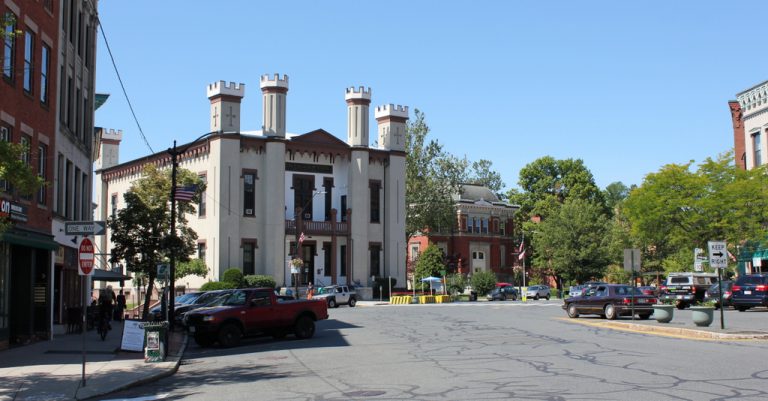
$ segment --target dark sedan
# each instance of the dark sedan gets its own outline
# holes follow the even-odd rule
[[[518,300],[518,292],[517,288],[509,286],[505,286],[503,287],[495,288],[492,292],[488,294],[487,299],[490,301],[499,300],[503,301],[509,299],[514,300]]]
[[[706,290],[705,295],[705,302],[711,301],[715,301],[715,307],[718,308],[720,307],[720,284],[717,283],[712,285]],[[723,280],[721,282],[723,290],[723,305],[726,307],[732,306],[732,291],[733,281]]]
[[[620,316],[631,316],[634,299],[634,312],[642,319],[648,319],[653,312],[653,305],[657,303],[657,297],[643,294],[640,290],[634,289],[630,285],[616,284],[600,284],[585,290],[581,296],[567,298],[562,306],[570,318],[577,318],[581,314],[590,314],[599,315],[612,320]]]

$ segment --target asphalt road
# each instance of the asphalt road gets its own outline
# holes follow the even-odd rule
[[[179,370],[174,376],[137,388],[107,396],[102,399],[245,400],[650,400],[768,400],[768,341],[723,342],[680,339],[591,327],[570,322],[556,301],[526,304],[481,302],[439,305],[399,305],[332,309],[331,320],[320,322],[315,337],[309,340],[250,339],[233,349],[198,348],[192,340]],[[768,313],[750,314],[765,326]]]

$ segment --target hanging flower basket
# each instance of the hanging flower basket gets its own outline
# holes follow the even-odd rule
[[[293,258],[290,263],[294,267],[299,268],[303,266],[304,262],[302,259],[298,258]]]

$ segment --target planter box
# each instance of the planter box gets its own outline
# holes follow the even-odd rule
[[[692,320],[697,326],[704,327],[710,326],[713,321],[714,317],[714,312],[715,308],[711,306],[694,306],[690,308],[692,312]]]
[[[661,304],[657,305],[653,305],[654,312],[653,314],[654,318],[657,322],[664,323],[669,323],[673,319],[674,313],[675,305],[670,305]]]

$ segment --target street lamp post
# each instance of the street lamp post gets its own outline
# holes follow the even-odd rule
[[[294,256],[293,260],[301,258],[300,245],[300,234],[303,230],[303,215],[305,210],[317,195],[323,194],[327,193],[324,191],[316,191],[303,206],[302,208],[295,212],[294,218],[295,226],[295,241]],[[301,273],[301,269],[294,278],[295,299],[299,297],[298,287],[298,283]],[[299,269],[305,268],[303,264],[299,268]]]
[[[171,156],[172,161],[171,190],[170,198],[171,202],[171,218],[170,227],[172,242],[170,252],[169,275],[168,284],[170,288],[169,294],[168,311],[169,329],[174,330],[175,314],[175,287],[176,237],[177,237],[175,224],[176,220],[176,198],[175,193],[177,182],[178,156],[183,154],[193,145],[202,139],[220,132],[214,131],[202,135],[184,147],[177,149],[176,141],[173,142],[173,148],[169,148],[167,151]]]

